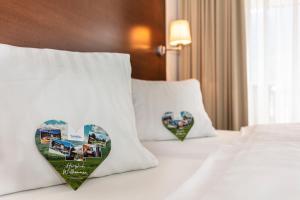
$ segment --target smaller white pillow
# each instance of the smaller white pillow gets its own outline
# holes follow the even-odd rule
[[[187,112],[193,116],[193,124],[186,137],[186,138],[207,137],[216,135],[210,119],[209,118],[204,108],[199,81],[195,80],[190,80],[173,82],[161,81],[145,81],[134,79],[132,80],[133,94],[133,101],[135,110],[138,135],[139,139],[144,141],[155,140],[168,140],[177,139],[175,135],[166,127],[162,120],[168,113],[172,115],[174,119],[179,119],[181,113]],[[173,124],[178,127],[178,123],[173,123]]]

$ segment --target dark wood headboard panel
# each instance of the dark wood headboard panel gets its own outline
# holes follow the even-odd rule
[[[160,57],[155,54],[155,48],[161,44],[165,44],[165,0],[3,0],[0,4],[0,43],[29,47],[61,49],[65,50],[78,51],[117,52],[130,53],[133,70],[133,77],[142,79],[153,80],[165,80],[166,74],[165,57]]]

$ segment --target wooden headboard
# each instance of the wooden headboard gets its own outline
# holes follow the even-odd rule
[[[42,48],[49,48],[76,51],[117,52],[126,53],[130,53],[133,70],[133,77],[148,80],[166,80],[166,74],[165,57],[160,57],[155,54],[155,48],[161,44],[165,44],[165,0],[5,0],[0,2],[0,43],[29,47]]]

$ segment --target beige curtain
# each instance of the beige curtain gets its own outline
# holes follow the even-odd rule
[[[211,118],[215,127],[219,129],[230,130],[239,130],[241,126],[245,126],[248,122],[247,99],[246,47],[245,28],[244,4],[243,0],[179,0],[179,16],[190,21],[191,25],[192,41],[192,45],[185,47],[180,55],[179,76],[180,80],[191,78],[195,78],[200,80],[206,110]]]

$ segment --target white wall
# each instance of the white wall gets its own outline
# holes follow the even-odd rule
[[[178,53],[174,51],[167,51],[166,58],[166,64],[167,80],[173,81],[178,79],[178,73],[177,75],[178,69]],[[178,18],[177,5],[178,7],[178,0],[166,0],[166,36],[167,34],[166,41],[168,45],[169,27],[170,21],[174,20]]]

